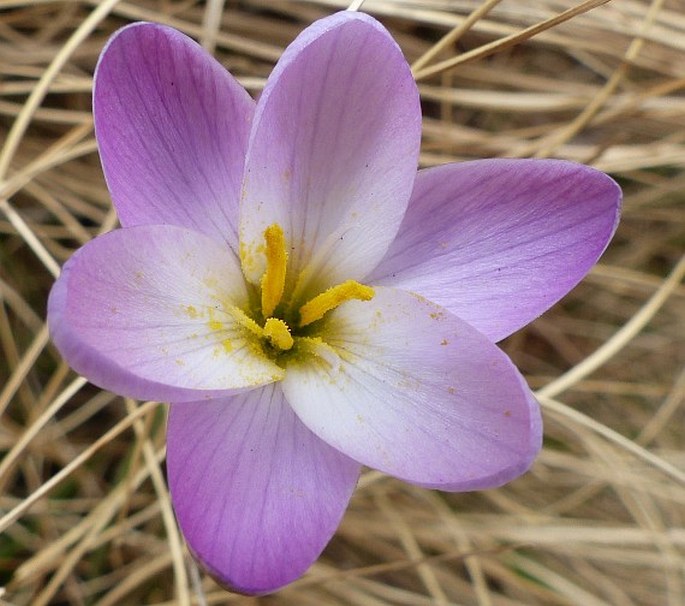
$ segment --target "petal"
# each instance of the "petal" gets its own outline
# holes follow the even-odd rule
[[[370,302],[346,302],[324,319],[320,334],[327,346],[313,341],[321,356],[296,356],[288,366],[282,388],[297,415],[314,433],[337,449],[360,462],[413,483],[448,490],[474,490],[499,486],[527,470],[541,446],[540,409],[510,359],[482,334],[452,314],[415,294],[380,287]]]
[[[292,252],[290,257],[291,278],[308,266],[307,274],[318,282],[300,285],[305,297],[317,294],[325,288],[347,279],[360,280],[379,262],[395,235],[404,214],[415,176],[420,142],[421,116],[417,89],[408,66],[397,44],[377,21],[359,12],[340,12],[309,27],[288,47],[269,79],[257,107],[247,158],[241,214],[241,254],[248,279],[256,283],[264,272],[263,247],[265,227],[277,222],[284,230]]]
[[[254,103],[246,92],[223,67],[196,43],[176,30],[158,24],[138,23],[119,30],[110,40],[103,51],[96,70],[94,85],[94,115],[97,140],[106,180],[122,225],[155,224],[171,224],[188,227],[224,241],[237,251],[238,202],[246,149]]]
[[[301,576],[319,555],[337,528],[357,481],[360,465],[327,445],[308,430],[296,417],[277,386],[268,386],[249,393],[219,401],[175,404],[170,409],[167,440],[167,467],[172,500],[180,527],[192,551],[205,568],[221,583],[242,593],[259,594],[271,592]]]
[[[230,314],[231,305],[246,308],[248,299],[245,285],[235,256],[228,247],[202,234],[174,226],[139,226],[115,231],[97,238],[76,252],[64,267],[50,294],[48,306],[48,321],[53,340],[64,357],[74,369],[99,386],[134,398],[185,401],[230,394],[280,379],[284,373],[262,353],[253,334]]]
[[[501,340],[534,319],[554,304],[578,283],[594,264],[605,249],[616,228],[622,192],[614,181],[602,173],[587,167],[563,161],[545,160],[486,160],[447,165],[420,172],[408,210],[397,238],[381,263],[367,280],[372,283],[414,291],[447,308],[495,341]]]

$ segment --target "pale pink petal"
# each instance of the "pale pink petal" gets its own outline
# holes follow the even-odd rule
[[[362,279],[380,260],[398,230],[415,178],[420,139],[421,117],[417,90],[404,56],[390,35],[377,21],[361,13],[341,12],[310,25],[287,49],[272,73],[257,106],[247,158],[241,218],[241,248],[248,280],[258,282],[264,270],[263,235],[266,227],[276,222],[284,229],[290,249],[291,278],[308,266],[299,288],[304,298],[317,294],[324,288],[347,279]]]
[[[110,39],[99,60],[94,81],[94,119],[100,155],[109,188],[122,225],[155,224],[165,223],[188,227],[226,242],[237,252],[238,203],[247,142],[254,104],[246,92],[225,69],[195,42],[172,28],[150,23],[136,23],[120,30]]]
[[[396,287],[416,292],[445,307],[497,342],[531,321],[560,299],[582,279],[604,251],[616,228],[621,198],[620,189],[613,180],[596,170],[570,162],[549,160],[484,160],[443,166],[419,172],[410,205],[397,238],[385,258],[368,279],[372,283]]]
[[[540,409],[508,357],[479,332],[448,311],[414,294],[379,286],[370,302],[351,301],[343,304],[322,321],[319,334],[327,345],[311,341],[311,356],[297,355],[288,365],[282,387],[295,412],[312,431],[335,448],[366,465],[416,484],[450,490],[473,490],[496,487],[522,474],[531,464],[541,445]]]
[[[134,398],[183,401],[219,396],[246,390],[282,378],[282,370],[262,353],[251,332],[238,323],[231,311],[232,306],[247,308],[248,296],[235,256],[228,247],[202,234],[174,226],[139,226],[115,231],[95,239],[77,251],[65,265],[51,292],[48,307],[48,321],[53,340],[71,367],[99,386]]]
[[[278,385],[256,389],[248,394],[210,402],[175,404],[171,406],[167,438],[167,468],[172,499],[178,522],[191,550],[206,570],[228,588],[244,593],[259,594],[271,592],[301,576],[319,555],[337,528],[357,481],[360,466],[319,439],[300,422],[286,402]]]

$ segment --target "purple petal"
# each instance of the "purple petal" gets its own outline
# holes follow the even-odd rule
[[[107,182],[122,225],[155,224],[171,224],[188,227],[224,241],[237,251],[238,204],[243,167],[254,103],[246,92],[219,63],[193,41],[174,29],[152,23],[137,23],[121,29],[112,37],[103,51],[96,70],[94,86],[94,114],[97,140]]]
[[[319,555],[337,528],[357,481],[360,466],[320,440],[301,423],[285,400],[279,386],[268,386],[246,394],[219,401],[171,405],[168,428],[167,467],[172,500],[180,526],[193,553],[213,577],[231,589],[250,594],[261,594],[273,591],[301,576]]]
[[[227,395],[280,379],[284,373],[257,348],[252,333],[237,322],[231,312],[231,305],[247,308],[248,296],[236,257],[227,246],[199,233],[173,226],[139,226],[115,231],[99,237],[77,251],[65,265],[51,292],[48,307],[48,321],[55,344],[71,366],[99,386],[134,398],[185,401]]]
[[[472,490],[496,487],[527,471],[541,445],[541,424],[539,407],[508,357],[487,338],[448,311],[412,293],[379,287],[371,302],[346,302],[324,319],[320,334],[326,345],[311,343],[320,356],[298,356],[288,365],[282,387],[295,412],[312,431],[335,448],[366,465],[423,486],[454,490]]]
[[[291,278],[309,265],[305,275],[317,283],[300,283],[303,299],[319,293],[324,288],[347,279],[362,279],[380,260],[397,232],[415,179],[420,140],[421,118],[417,89],[408,66],[397,44],[377,21],[362,13],[341,12],[312,24],[288,47],[269,79],[258,104],[246,162],[243,204],[241,208],[241,251],[248,280],[256,282],[264,271],[262,255],[265,228],[274,222],[282,226],[292,250],[290,257]]]
[[[537,317],[561,298],[583,278],[605,249],[616,228],[622,192],[614,181],[602,173],[587,167],[563,161],[545,160],[484,160],[443,166],[420,172],[408,210],[397,238],[381,263],[368,278],[369,282],[414,291],[447,308],[495,341],[501,340]]]

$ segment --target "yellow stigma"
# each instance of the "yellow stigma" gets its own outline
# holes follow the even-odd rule
[[[264,336],[268,338],[271,344],[275,347],[283,351],[286,351],[292,348],[294,341],[287,324],[281,319],[271,317],[266,320],[264,327]]]
[[[272,224],[265,230],[264,235],[266,246],[266,269],[261,280],[261,298],[262,314],[264,318],[271,316],[281,299],[284,291],[287,262],[287,250],[285,238],[282,228],[277,224]]]
[[[354,300],[368,301],[372,299],[375,293],[371,287],[364,285],[352,280],[349,280],[330,288],[312,299],[301,307],[299,311],[300,315],[299,327],[304,327],[320,319],[328,312],[336,308],[345,301]]]

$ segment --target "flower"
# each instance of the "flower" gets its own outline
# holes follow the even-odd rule
[[[616,227],[621,192],[610,178],[585,166],[549,160],[489,160],[452,164],[417,172],[421,120],[418,91],[400,49],[380,23],[363,13],[341,12],[310,25],[284,52],[257,103],[197,44],[171,28],[149,23],[132,24],[116,33],[103,51],[95,74],[94,107],[96,134],[106,180],[123,228],[94,239],[71,257],[50,293],[48,319],[53,340],[71,366],[99,386],[134,398],[170,401],[167,466],[172,499],[179,525],[195,557],[221,584],[253,595],[273,591],[303,574],[333,536],[364,464],[418,485],[455,492],[499,486],[528,470],[541,445],[540,408],[517,370],[495,343],[532,320],[574,287],[601,255]]]

